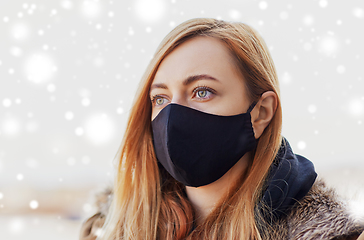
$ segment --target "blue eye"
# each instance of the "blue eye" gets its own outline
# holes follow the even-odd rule
[[[201,90],[197,91],[197,94],[196,95],[201,98],[204,98],[210,93],[206,90]]]
[[[158,98],[155,100],[157,106],[158,105],[162,105],[164,103],[164,99],[162,98]]]
[[[204,100],[208,99],[212,97],[212,96],[210,95],[215,94],[215,90],[214,90],[210,88],[205,86],[200,86],[202,87],[198,87],[193,90],[194,96],[195,97],[200,100]]]
[[[152,104],[156,106],[160,106],[164,105],[165,102],[166,104],[167,99],[161,96],[157,95],[155,96],[153,96],[152,101],[151,99]]]

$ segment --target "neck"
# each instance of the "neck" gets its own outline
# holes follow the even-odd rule
[[[220,201],[221,201],[222,197],[227,195],[232,186],[242,177],[242,173],[244,175],[249,164],[251,157],[251,153],[249,152],[244,155],[230,170],[219,179],[212,183],[204,186],[198,187],[192,187],[186,186],[186,190],[187,196],[191,203],[194,208],[196,215],[196,219],[197,224],[201,224],[206,218],[215,208]]]

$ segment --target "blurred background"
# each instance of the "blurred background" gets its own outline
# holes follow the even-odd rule
[[[364,216],[364,35],[364,2],[360,0],[346,1],[313,0],[301,1],[227,0],[221,1],[193,0],[137,0],[133,1],[95,0],[29,0],[0,0],[0,225],[1,239],[78,239],[80,223],[95,212],[92,200],[94,192],[112,183],[114,174],[113,162],[122,138],[130,108],[140,79],[159,43],[172,28],[188,19],[198,17],[210,17],[231,21],[239,21],[249,24],[259,31],[268,45],[276,65],[280,81],[283,109],[283,134],[290,142],[295,152],[305,156],[313,161],[319,174],[345,198],[350,200],[350,211],[359,218]]]

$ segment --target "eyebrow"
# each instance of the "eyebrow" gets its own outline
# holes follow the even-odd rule
[[[209,75],[205,74],[200,74],[196,75],[193,75],[188,77],[184,80],[182,84],[185,86],[186,86],[196,81],[204,79],[207,80],[219,81],[219,80]],[[156,83],[151,85],[150,90],[152,90],[156,88],[168,89],[167,85],[163,83]]]

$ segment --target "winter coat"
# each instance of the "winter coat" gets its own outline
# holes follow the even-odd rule
[[[347,210],[345,205],[336,194],[334,190],[326,186],[322,180],[317,179],[307,195],[293,205],[288,214],[273,224],[270,224],[269,233],[264,239],[277,240],[314,240],[318,239],[345,240],[357,239],[360,233],[364,231],[364,221],[360,222],[351,217]],[[94,240],[99,232],[105,220],[112,198],[112,191],[107,189],[97,196],[97,202],[98,212],[83,222],[79,240]]]

